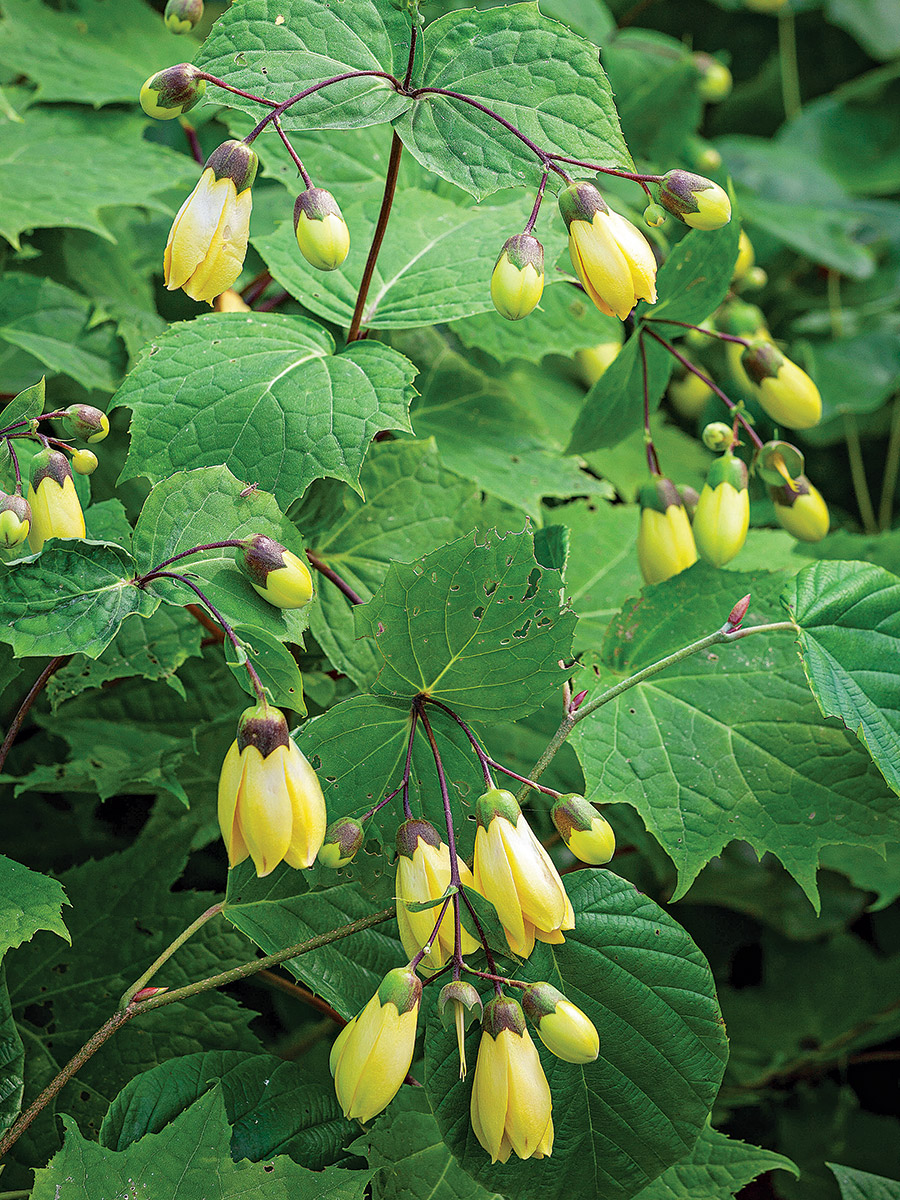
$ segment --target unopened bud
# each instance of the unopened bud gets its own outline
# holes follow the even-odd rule
[[[203,18],[204,7],[203,0],[167,0],[164,15],[164,21],[167,28],[175,34],[184,34],[190,32],[199,22]]]
[[[69,432],[90,444],[95,444],[105,439],[109,432],[109,421],[107,416],[100,410],[91,405],[83,404],[73,404],[66,409],[61,421]]]
[[[321,188],[309,188],[297,197],[294,208],[294,227],[298,246],[305,259],[315,268],[325,271],[333,271],[343,264],[348,254],[350,245],[349,231],[337,202],[330,192]]]
[[[819,391],[812,379],[798,366],[785,356],[770,342],[760,340],[749,345],[741,354],[741,363],[765,412],[776,424],[793,429],[808,429],[817,424],[822,414],[822,403]]]
[[[644,210],[643,217],[645,224],[651,227],[658,227],[664,224],[668,215],[666,209],[659,204],[655,203],[650,203]]]
[[[591,865],[601,865],[610,861],[615,851],[615,834],[608,821],[582,796],[575,794],[560,796],[551,809],[551,819],[564,842],[576,858]]]
[[[131,1002],[135,1003],[147,1000],[153,997],[167,992],[169,988],[165,986],[161,987],[148,986],[138,990],[131,998]]]
[[[283,609],[301,608],[310,602],[313,592],[312,578],[308,568],[303,561],[279,543],[264,535],[259,534],[254,536],[237,549],[235,557],[238,564],[248,576],[255,591],[270,604]]]
[[[719,229],[731,220],[731,202],[725,190],[711,180],[681,169],[673,169],[665,175],[659,187],[659,202],[666,210],[692,228],[708,231]]]
[[[698,169],[704,171],[717,171],[722,165],[722,157],[720,152],[708,142],[701,138],[695,136],[687,139],[686,144],[690,161]]]
[[[364,843],[364,830],[359,821],[350,817],[342,817],[331,823],[326,830],[324,842],[317,855],[319,863],[334,870],[349,864]]]
[[[723,63],[709,54],[698,52],[693,55],[693,61],[700,75],[700,80],[698,89],[702,99],[709,103],[716,103],[721,101],[729,95],[732,89],[733,81],[731,72]]]
[[[578,1064],[584,1064],[594,1061],[599,1054],[600,1042],[596,1028],[583,1011],[573,1004],[557,989],[547,982],[539,982],[529,986],[523,993],[522,1007],[529,1020],[533,1023],[542,1041],[553,1054],[565,1061]]]
[[[731,611],[723,628],[723,632],[732,632],[737,630],[740,626],[749,608],[752,595],[748,594],[735,604]]]
[[[85,449],[79,448],[72,454],[71,463],[73,469],[76,473],[87,476],[92,474],[96,469],[98,465],[98,458],[92,451]]]
[[[0,492],[0,546],[7,549],[13,548],[22,544],[27,538],[32,518],[31,509],[25,498],[17,494],[7,495]]]
[[[198,78],[200,70],[189,63],[183,63],[165,69],[153,75],[144,83],[140,93],[140,105],[147,115],[160,120],[168,120],[181,116],[193,108],[202,98],[206,89],[206,80]]]
[[[572,699],[570,705],[570,712],[576,712],[588,694],[587,688],[585,689],[575,695]]]
[[[711,422],[704,427],[702,434],[702,441],[709,450],[716,452],[721,452],[730,448],[734,440],[732,427],[724,422]]]
[[[827,506],[822,496],[804,474],[792,481],[792,485],[771,486],[767,489],[774,505],[777,518],[782,527],[800,541],[815,542],[822,540],[829,531],[830,518]]]
[[[619,341],[611,341],[578,350],[575,356],[582,379],[588,387],[592,387],[603,375],[621,351],[623,343]]]
[[[491,279],[491,297],[497,311],[505,318],[513,321],[521,319],[530,314],[541,300],[544,284],[544,252],[541,243],[531,234],[522,233],[508,239],[500,252]]]

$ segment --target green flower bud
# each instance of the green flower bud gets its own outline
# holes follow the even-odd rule
[[[542,244],[530,234],[523,233],[513,236],[506,241],[497,260],[491,279],[491,296],[495,307],[502,317],[512,321],[519,320],[530,314],[540,301],[544,285],[544,254]]]
[[[656,203],[650,203],[644,210],[643,217],[645,224],[651,227],[658,227],[664,224],[668,215],[665,209],[660,205]]]
[[[721,101],[729,95],[732,89],[733,81],[731,72],[722,62],[707,53],[697,53],[693,54],[693,61],[700,74],[699,93],[702,99],[709,103],[716,103]]]
[[[732,427],[724,422],[711,422],[704,427],[702,434],[702,440],[705,446],[710,450],[718,453],[729,449],[734,439]]]
[[[644,580],[649,584],[661,582],[690,567],[697,559],[697,552],[687,512],[681,497],[672,481],[663,477],[654,477],[641,488],[639,495],[641,514],[637,545],[638,560]]]
[[[700,137],[693,136],[685,140],[689,158],[693,166],[703,171],[718,171],[722,165],[722,156],[716,148]]]
[[[722,457],[713,462],[709,470],[707,482],[701,493],[693,523],[693,533],[699,554],[713,566],[720,567],[731,561],[744,545],[749,525],[749,495],[747,489],[748,472],[743,461],[727,451]]]
[[[576,351],[575,357],[579,368],[579,373],[586,386],[591,387],[600,379],[621,351],[623,343],[619,341],[612,341],[603,343]]]
[[[91,475],[96,469],[98,465],[98,458],[92,451],[79,448],[72,454],[71,463],[72,467],[76,473],[83,475]]]
[[[251,187],[255,179],[258,168],[258,156],[251,146],[239,139],[229,139],[216,148],[205,162],[204,169],[212,169],[214,182],[231,178],[238,194]]]
[[[710,318],[708,318],[696,328],[687,329],[684,334],[684,339],[686,344],[693,349],[702,350],[710,345],[710,338],[704,331],[716,332],[717,327],[716,323]]]
[[[659,203],[668,211],[692,228],[708,231],[720,228],[731,220],[731,202],[725,190],[710,179],[679,169],[673,169],[666,174],[659,186]]]
[[[766,321],[762,310],[757,306],[741,300],[735,300],[722,307],[718,315],[718,326],[721,331],[732,336],[751,338],[759,337],[766,328]]]
[[[768,491],[774,505],[776,517],[783,528],[800,541],[817,542],[823,539],[828,532],[830,523],[828,508],[822,496],[804,474],[792,481],[791,487],[786,484],[768,487]]]
[[[27,501],[20,495],[16,494],[8,495],[0,493],[0,546],[8,549],[21,545],[28,536],[32,518],[31,510]]]
[[[324,842],[317,855],[319,863],[334,870],[350,863],[364,843],[364,830],[360,822],[351,817],[342,817],[331,823],[326,830]]]
[[[349,231],[336,200],[327,190],[319,188],[309,188],[298,196],[294,208],[294,227],[298,246],[305,259],[315,268],[325,271],[335,270],[344,262],[349,251],[350,241]]]
[[[809,429],[821,420],[822,406],[820,393],[812,379],[800,368],[780,352],[772,343],[760,340],[747,347],[741,355],[741,364],[763,409],[775,423],[793,429]]]
[[[668,394],[674,408],[684,419],[695,420],[701,415],[713,393],[708,384],[692,371],[680,366],[676,370],[669,385]]]
[[[417,1009],[421,998],[422,984],[415,972],[405,968],[395,968],[385,976],[377,991],[378,998],[381,1005],[393,1004],[400,1015]]]
[[[583,1011],[566,999],[564,995],[546,981],[529,985],[523,995],[522,1008],[537,1030],[539,1037],[553,1054],[565,1061],[578,1064],[584,1064],[594,1061],[599,1054],[600,1042],[596,1028]]]
[[[755,266],[747,270],[741,282],[742,289],[749,290],[758,290],[766,286],[768,282],[768,276],[766,271],[762,267]]]
[[[203,0],[167,0],[164,15],[164,23],[169,30],[176,34],[184,34],[190,32],[199,22],[203,16],[204,7]]]
[[[554,804],[550,814],[553,823],[568,848],[579,861],[594,865],[603,865],[612,859],[615,848],[615,834],[608,821],[581,795],[569,794],[560,797]]]
[[[67,408],[61,420],[65,427],[72,436],[76,436],[90,444],[95,444],[105,439],[109,432],[109,421],[107,416],[100,410],[90,405],[84,404],[74,404]]]
[[[313,588],[311,575],[305,563],[279,543],[264,535],[258,534],[249,539],[238,548],[235,556],[237,563],[244,571],[256,592],[269,603],[279,608],[288,609],[302,608],[312,600]]]
[[[513,793],[503,789],[494,788],[489,790],[476,800],[476,816],[478,824],[486,829],[495,817],[504,817],[512,826],[516,826],[521,814],[521,810]]]
[[[206,89],[206,81],[198,78],[200,71],[190,63],[183,63],[165,69],[149,77],[141,89],[140,102],[142,109],[148,116],[161,120],[168,120],[181,116],[193,108],[202,98]]]
[[[742,228],[739,237],[738,254],[733,271],[732,282],[740,281],[753,266],[755,261],[755,252],[751,240]]]

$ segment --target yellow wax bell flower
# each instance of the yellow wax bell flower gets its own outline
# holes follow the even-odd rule
[[[238,292],[233,289],[228,289],[215,298],[213,305],[215,312],[229,312],[246,313],[252,311],[251,306],[246,303]]]
[[[27,502],[31,512],[28,540],[33,553],[40,552],[46,541],[52,538],[84,539],[86,535],[84,516],[75,488],[71,467],[65,454],[45,448],[32,459],[32,473],[27,495]]]
[[[574,928],[574,913],[563,883],[551,859],[532,832],[512,792],[492,788],[479,798],[476,804],[477,827],[473,870],[475,887],[496,909],[510,947],[515,954],[526,957],[532,952],[535,940],[557,944],[564,941],[563,931]]]
[[[467,1067],[465,1045],[465,1030],[476,1019],[481,1020],[483,1013],[483,1006],[478,993],[472,984],[460,980],[456,980],[445,985],[440,992],[437,1005],[438,1014],[445,1028],[449,1027],[452,1021],[456,1031],[460,1061],[460,1079],[466,1079]]]
[[[509,238],[501,251],[492,274],[490,287],[493,304],[500,315],[511,321],[519,320],[530,314],[540,301],[544,286],[544,254],[542,244],[531,234],[523,233]]]
[[[731,201],[722,187],[705,177],[680,169],[669,170],[659,185],[659,203],[669,212],[691,228],[707,231],[719,229],[731,220]]]
[[[569,1063],[584,1064],[594,1061],[598,1057],[600,1045],[597,1029],[583,1011],[573,1004],[557,989],[545,981],[530,985],[524,992],[522,1003],[523,1011],[535,1026],[542,1041],[554,1055]]]
[[[576,794],[562,795],[554,804],[550,814],[553,823],[568,848],[579,861],[593,865],[603,865],[612,859],[615,849],[615,834],[609,823],[596,808],[583,797]]]
[[[158,120],[170,120],[184,115],[202,99],[206,89],[206,80],[198,78],[200,71],[190,63],[182,63],[159,71],[147,79],[140,91],[140,104],[146,114]]]
[[[822,403],[820,393],[812,379],[799,367],[784,355],[770,342],[761,339],[750,344],[741,354],[741,363],[751,385],[753,393],[768,416],[778,425],[793,429],[807,429],[816,425],[822,417]]]
[[[572,264],[586,292],[600,311],[624,320],[640,299],[654,303],[656,299],[656,261],[648,241],[632,223],[611,210],[593,184],[580,182],[563,189],[559,196],[559,207],[569,231],[569,247]]]
[[[600,379],[621,351],[623,342],[619,341],[612,341],[598,344],[592,347],[585,348],[577,351],[575,356],[579,369],[579,373],[586,385],[590,388]]]
[[[220,145],[207,160],[200,181],[178,212],[170,232],[164,256],[164,275],[167,290],[183,289],[193,299],[210,303],[220,294],[232,286],[240,274],[247,249],[252,202],[251,187],[259,163],[252,147],[234,139]]]
[[[278,709],[262,704],[246,709],[238,722],[238,734],[224,759],[218,786],[218,817],[231,868],[251,857],[259,877],[267,876],[283,860],[296,869],[312,866],[325,837],[326,805],[315,771],[290,737],[285,717]]]
[[[552,1097],[537,1051],[527,1030],[522,1009],[515,1000],[500,995],[485,1006],[482,1024],[482,1033],[474,1076],[470,1109],[472,1128],[480,1144],[489,1153],[492,1163],[508,1161],[513,1150],[520,1159],[541,1158],[551,1155],[553,1146]]]
[[[697,560],[697,551],[687,512],[681,496],[672,481],[661,477],[654,477],[641,488],[639,497],[641,512],[637,546],[639,565],[645,582],[649,584],[662,582],[688,568]]]
[[[793,479],[792,484],[770,485],[768,491],[774,504],[776,517],[783,528],[800,541],[815,542],[822,540],[829,531],[830,519],[827,505],[819,492],[803,474]]]
[[[23,544],[29,533],[32,517],[30,507],[27,502],[21,495],[15,494],[9,495],[0,493],[0,547],[10,549]]]
[[[440,905],[420,911],[411,911],[408,905],[429,902],[444,896],[451,881],[450,852],[436,828],[424,819],[410,819],[400,825],[396,839],[398,854],[396,876],[397,919],[402,945],[412,960],[429,941],[440,913]],[[455,923],[451,905],[444,914],[436,937],[432,938],[430,951],[421,959],[421,970],[429,974],[441,969],[453,955]],[[469,954],[478,949],[479,944],[464,928],[461,932],[462,954]],[[475,886],[472,873],[461,859],[456,858],[461,881],[471,887]]]
[[[99,464],[97,456],[91,451],[83,448],[79,448],[72,453],[71,465],[75,472],[82,475],[91,475],[96,469]]]
[[[235,551],[236,561],[248,577],[255,591],[266,601],[276,607],[284,609],[293,609],[305,607],[312,600],[313,588],[311,575],[306,563],[279,543],[264,535],[256,534]]]
[[[749,494],[747,488],[748,473],[744,462],[728,451],[712,463],[693,518],[693,533],[697,549],[702,557],[713,566],[720,567],[731,561],[744,545],[749,527]]]
[[[406,967],[390,971],[362,1011],[347,1024],[333,1044],[330,1057],[330,1068],[334,1079],[337,1098],[346,1117],[366,1122],[383,1110],[395,1096],[408,1072],[412,1061],[422,986],[415,974]]]
[[[299,249],[308,262],[318,270],[331,271],[341,266],[349,253],[350,239],[349,231],[336,200],[327,190],[319,188],[309,188],[298,196],[294,208],[294,227]]]

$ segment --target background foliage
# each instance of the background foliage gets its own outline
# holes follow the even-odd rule
[[[391,922],[288,964],[319,1005],[271,973],[158,1010],[116,1033],[17,1144],[0,1178],[0,1190],[90,1200],[149,1184],[173,1197],[489,1198],[574,1195],[669,1200],[893,1200],[900,1195],[896,1063],[900,1050],[900,777],[897,480],[900,434],[900,7],[861,0],[790,0],[780,18],[729,0],[546,0],[516,9],[432,0],[416,78],[482,98],[552,148],[656,172],[681,164],[733,182],[738,210],[769,281],[747,299],[821,387],[826,419],[801,438],[809,473],[829,500],[834,532],[814,547],[793,544],[759,489],[746,548],[724,572],[701,566],[642,592],[634,550],[643,459],[637,338],[589,389],[573,355],[620,333],[566,282],[563,231],[551,197],[537,223],[550,266],[542,310],[514,328],[492,313],[487,280],[501,244],[526,218],[540,170],[516,143],[455,106],[353,82],[312,98],[285,121],[313,178],[338,196],[354,240],[344,266],[326,278],[298,256],[290,218],[297,175],[279,140],[263,136],[244,287],[261,312],[209,314],[161,284],[167,226],[199,172],[180,122],[149,123],[135,103],[145,77],[182,57],[276,98],[346,67],[404,71],[409,20],[386,0],[327,6],[316,0],[211,0],[195,38],[173,38],[146,0],[0,0],[0,236],[0,391],[10,400],[45,375],[47,409],[82,400],[114,412],[97,474],[81,481],[90,542],[55,543],[36,561],[3,571],[0,599],[0,706],[7,726],[50,655],[70,655],[38,699],[7,762],[0,836],[0,1132],[111,1013],[121,993],[196,914],[225,896],[225,918],[203,928],[159,976],[175,987],[390,905],[393,879],[376,841],[391,842],[392,817],[379,813],[367,851],[348,871],[226,875],[213,796],[246,681],[165,580],[139,592],[128,579],[184,547],[259,531],[316,554],[370,603],[355,611],[324,576],[308,619],[270,608],[245,588],[224,551],[196,560],[202,586],[250,643],[272,696],[305,723],[298,742],[319,767],[331,815],[363,812],[402,769],[409,698],[430,682],[517,771],[531,768],[560,720],[560,661],[580,657],[573,688],[594,694],[719,625],[736,599],[753,594],[748,624],[794,617],[801,635],[764,635],[688,660],[617,698],[578,729],[548,770],[547,783],[607,803],[621,851],[609,869],[568,876],[585,922],[561,948],[542,947],[523,971],[555,981],[594,1017],[604,1045],[595,1071],[546,1062],[560,1121],[553,1159],[492,1169],[468,1131],[451,1039],[431,1020],[412,1073],[421,1081],[366,1130],[342,1118],[325,1065],[337,1015],[352,1016],[402,954]],[[738,227],[681,237],[671,220],[661,231],[660,316],[699,322],[718,306],[732,277]],[[698,488],[710,458],[695,436],[714,409],[688,420],[663,399],[673,360],[649,343],[650,398],[663,469]],[[405,141],[398,193],[363,319],[376,336],[343,342],[379,207],[391,124]],[[249,130],[251,105],[220,106],[211,92],[189,118],[204,152]],[[478,770],[456,728],[435,722],[454,795],[465,806],[480,791]],[[717,105],[704,103],[699,51],[730,65],[735,88]],[[416,748],[411,795],[428,815],[440,811],[429,759]],[[725,354],[708,346],[695,351],[730,391],[741,392]],[[634,185],[609,180],[608,192],[635,221],[643,205]],[[535,800],[530,817],[549,836],[546,806]],[[678,1075],[690,1052],[693,1088]]]

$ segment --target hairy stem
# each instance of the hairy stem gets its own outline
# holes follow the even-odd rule
[[[211,919],[222,912],[224,908],[224,900],[210,907],[203,913],[183,931],[173,941],[157,958],[137,980],[130,986],[120,999],[119,1006],[120,1011],[128,1008],[137,992],[141,991],[153,977],[156,973],[189,938]]]
[[[372,241],[360,284],[355,307],[347,337],[348,343],[359,339],[364,308],[377,260],[385,234],[394,198],[403,146],[398,134],[393,132],[382,203]]]
[[[333,583],[352,604],[356,605],[365,603],[362,597],[321,559],[312,551],[307,549],[306,554],[310,563],[316,570]]]
[[[52,675],[68,662],[72,656],[66,655],[52,658],[40,674],[23,700],[8,730],[0,749],[0,771],[2,769],[24,721],[30,709]]]

